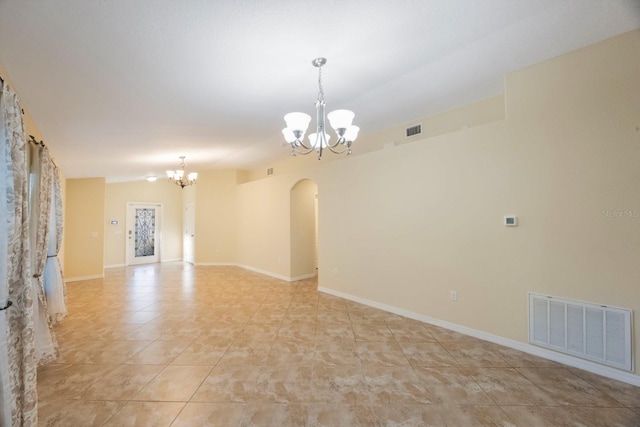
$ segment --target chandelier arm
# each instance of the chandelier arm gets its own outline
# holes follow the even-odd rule
[[[340,145],[345,143],[344,138],[339,138],[333,143],[327,143],[327,148],[329,148],[332,152],[337,153],[334,149]]]
[[[304,155],[311,153],[314,149],[313,147],[309,147],[304,144],[298,144],[297,146],[292,144],[292,150],[291,154],[295,156],[296,153]],[[298,148],[300,147],[304,148],[302,149]]]
[[[348,156],[350,153],[351,155],[351,143],[348,142],[343,144],[344,147],[341,149],[336,149],[336,147],[340,144],[334,144],[333,146],[329,146],[327,147],[332,153],[337,154],[342,154],[346,152]]]
[[[311,152],[315,147],[315,146],[304,142],[303,140],[297,140],[295,143],[295,147],[302,147],[303,150],[309,152]]]

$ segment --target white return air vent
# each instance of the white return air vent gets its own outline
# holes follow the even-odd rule
[[[405,130],[405,134],[406,138],[415,136],[421,134],[422,132],[421,124],[417,124],[417,125],[410,127],[406,128]]]
[[[548,348],[613,367],[630,371],[633,367],[632,359],[631,338],[632,310],[617,308],[562,299],[550,296],[529,293],[529,339],[530,343]]]

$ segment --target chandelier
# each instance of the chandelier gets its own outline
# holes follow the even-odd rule
[[[318,80],[319,88],[318,98],[315,104],[317,121],[315,133],[311,133],[308,137],[308,143],[303,140],[311,119],[310,115],[300,112],[287,113],[284,117],[287,127],[282,130],[286,142],[290,144],[292,149],[291,155],[302,154],[308,154],[315,150],[318,154],[318,160],[322,155],[323,149],[328,149],[332,152],[338,154],[346,153],[347,155],[351,154],[351,145],[358,135],[359,127],[351,124],[355,115],[351,110],[335,110],[327,114],[330,123],[337,135],[337,139],[334,143],[330,143],[330,136],[325,131],[325,104],[322,82],[321,68],[326,62],[326,58],[317,58],[312,61],[312,65],[318,68],[319,76]]]
[[[185,164],[184,162],[185,156],[180,156],[181,164],[181,169],[175,170],[170,170],[166,171],[169,180],[182,188],[195,184],[198,174],[197,172],[190,172],[185,177]]]

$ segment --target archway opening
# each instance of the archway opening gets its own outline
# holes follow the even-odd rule
[[[318,186],[313,180],[305,179],[296,183],[290,190],[290,226],[291,270],[290,277],[297,280],[315,276],[317,271],[318,249]]]

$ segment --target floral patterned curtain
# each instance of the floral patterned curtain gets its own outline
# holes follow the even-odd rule
[[[62,243],[63,225],[63,213],[59,173],[54,164],[53,173],[53,180],[51,188],[51,208],[49,218],[49,238],[46,264],[44,274],[44,285],[49,315],[52,323],[56,323],[66,316],[67,312],[66,295],[66,289],[59,260],[57,256]]]
[[[0,225],[0,244],[4,244],[0,252],[0,272],[4,276],[0,278],[1,293],[0,308],[8,307],[0,312],[0,340],[5,340],[7,345],[0,346],[0,399],[3,409],[0,413],[0,424],[8,426],[35,426],[37,422],[37,392],[36,387],[37,361],[35,355],[34,316],[34,296],[31,278],[29,246],[30,242],[28,208],[28,170],[26,142],[19,102],[15,93],[0,78],[0,175],[2,175],[0,191],[4,197],[0,197],[0,203],[7,203],[0,210],[0,215],[5,216]],[[13,305],[8,306],[9,300]]]
[[[47,148],[39,143],[31,143],[30,148],[31,183],[30,198],[30,222],[32,277],[32,283],[34,295],[37,299],[34,309],[34,325],[36,357],[38,364],[45,364],[57,358],[57,345],[49,314],[43,279],[47,258],[49,243],[49,227],[52,204],[51,194],[54,166]]]

